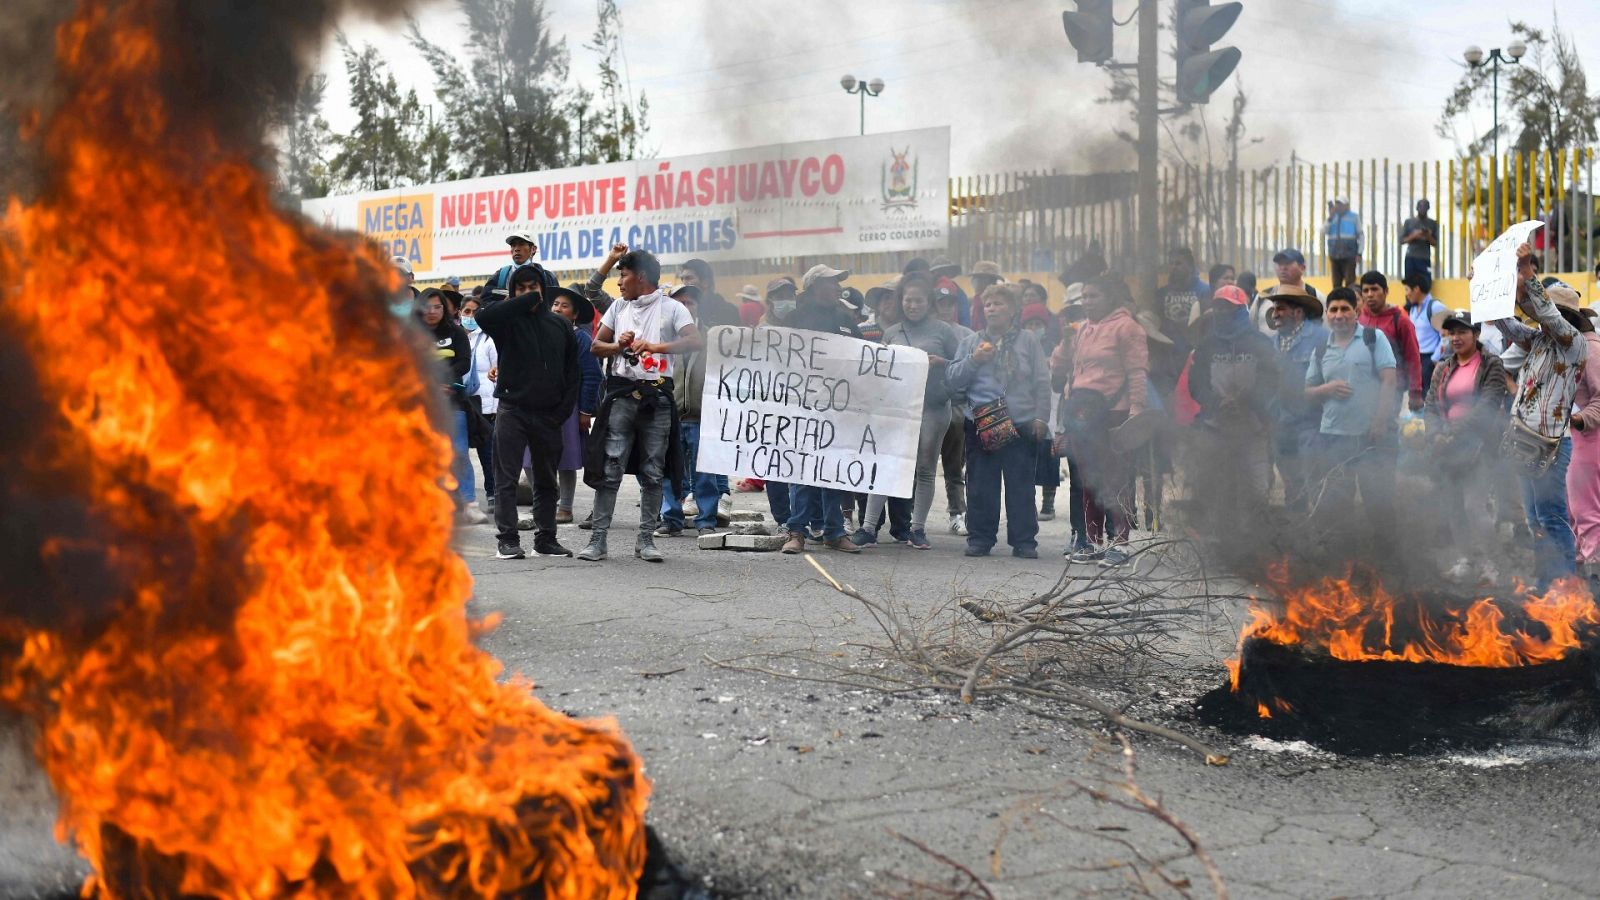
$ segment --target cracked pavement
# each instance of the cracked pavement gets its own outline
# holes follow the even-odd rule
[[[656,566],[633,560],[626,531],[612,534],[617,557],[598,565],[566,560],[495,561],[490,527],[459,530],[456,539],[477,580],[473,614],[502,613],[504,621],[483,643],[512,670],[528,674],[546,704],[575,716],[613,716],[632,740],[655,786],[649,817],[677,859],[724,896],[793,897],[915,896],[913,882],[948,884],[953,871],[895,836],[905,835],[971,869],[1000,898],[1058,897],[1093,891],[1128,893],[1130,870],[1117,864],[1140,852],[1205,896],[1207,880],[1176,834],[1150,818],[1099,805],[1070,786],[1097,780],[1097,733],[984,699],[970,706],[944,695],[890,696],[712,667],[702,660],[805,649],[847,663],[876,629],[861,607],[830,589],[800,557],[696,550],[693,539],[659,539],[668,561]],[[1207,767],[1189,750],[1136,735],[1140,785],[1193,830],[1236,897],[1590,897],[1600,892],[1600,826],[1593,749],[1514,747],[1480,756],[1352,759],[1224,735],[1185,719],[1189,700],[1220,682],[1231,642],[1213,637],[1180,645],[1175,668],[1150,675],[1135,713],[1191,730],[1233,755],[1228,767]],[[818,560],[864,593],[927,609],[956,593],[1022,595],[1055,578],[1068,525],[1045,523],[1039,561],[962,558],[960,540],[930,526],[933,551],[881,546],[853,558],[823,550]],[[52,801],[26,760],[16,729],[0,729],[0,897],[44,897],[74,891],[83,874],[80,862],[51,839]],[[766,511],[760,495],[736,495],[738,509]],[[560,538],[576,551],[587,534],[565,525]],[[633,494],[624,493],[618,516],[631,515]],[[943,526],[942,501],[928,521]]]

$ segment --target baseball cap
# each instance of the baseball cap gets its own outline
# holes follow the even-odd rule
[[[1273,260],[1274,264],[1279,264],[1291,262],[1304,266],[1306,262],[1305,258],[1301,252],[1294,248],[1285,248],[1274,255]]]
[[[459,288],[461,283],[460,277],[456,276],[451,276],[446,278],[444,283],[454,288]]]
[[[842,290],[839,302],[848,308],[859,311],[865,304],[864,294],[855,288],[851,287],[845,287]]]
[[[537,244],[532,233],[527,231],[517,231],[509,235],[506,239],[506,243],[509,245],[514,243],[520,241],[535,245]]]
[[[1237,306],[1248,306],[1248,299],[1243,290],[1234,285],[1226,285],[1214,291],[1213,298],[1225,300]]]
[[[765,294],[770,295],[776,292],[787,291],[793,292],[797,290],[797,286],[791,278],[785,277],[779,277],[768,282],[765,289]]]
[[[934,296],[935,301],[942,301],[955,302],[962,294],[957,284],[950,278],[940,278],[935,287]]]
[[[412,264],[405,256],[392,256],[391,263],[404,274],[408,276],[414,275]]]
[[[1438,326],[1438,330],[1443,331],[1448,330],[1453,326],[1476,330],[1480,327],[1474,323],[1468,310],[1454,310],[1449,313]]]
[[[802,278],[800,288],[807,291],[817,281],[823,279],[831,279],[836,280],[847,278],[850,274],[850,270],[840,269],[835,269],[824,264],[817,264],[807,271]]]
[[[702,295],[700,288],[695,285],[681,284],[671,288],[668,292],[668,296],[674,299],[679,299],[686,298],[692,301],[698,302]]]

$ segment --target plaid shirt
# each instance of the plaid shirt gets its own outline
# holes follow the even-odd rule
[[[1527,356],[1518,376],[1518,385],[1511,411],[1513,417],[1545,437],[1559,438],[1566,435],[1579,384],[1586,366],[1586,343],[1576,329],[1563,318],[1537,278],[1526,281],[1527,296],[1519,305],[1540,327],[1534,329],[1512,318],[1496,322],[1508,342],[1515,342],[1527,348]]]

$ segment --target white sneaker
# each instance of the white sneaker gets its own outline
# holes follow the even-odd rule
[[[488,516],[477,506],[476,502],[469,502],[458,511],[458,521],[464,525],[482,525],[489,521]]]
[[[731,517],[734,511],[733,502],[730,495],[725,494],[720,496],[716,515],[718,524],[724,526],[731,524],[732,520]]]
[[[964,514],[955,514],[951,516],[949,530],[951,534],[965,537],[968,533]]]

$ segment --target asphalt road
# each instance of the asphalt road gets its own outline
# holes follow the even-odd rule
[[[952,885],[964,866],[999,898],[1058,897],[1090,892],[1131,893],[1141,857],[1203,897],[1210,886],[1177,832],[1155,819],[1096,803],[1074,786],[1107,784],[1107,735],[1095,728],[1041,718],[1011,706],[923,694],[891,696],[708,666],[706,660],[801,650],[839,662],[875,665],[854,644],[875,640],[876,628],[857,603],[832,591],[800,557],[696,550],[692,538],[661,540],[668,562],[656,566],[631,559],[631,538],[614,533],[612,561],[494,560],[491,528],[459,530],[456,538],[478,582],[473,613],[505,615],[484,644],[512,669],[532,676],[545,703],[576,716],[614,716],[634,743],[655,786],[649,817],[679,860],[724,896],[779,897],[933,896],[918,885]],[[1135,738],[1139,786],[1192,831],[1235,897],[1580,897],[1600,895],[1600,813],[1596,812],[1595,750],[1516,748],[1469,757],[1343,759],[1303,748],[1220,735],[1188,719],[1189,701],[1221,680],[1231,627],[1222,621],[1210,636],[1196,636],[1173,648],[1172,662],[1129,683],[1145,699],[1133,711],[1186,728],[1232,753],[1229,766],[1208,768],[1192,752],[1154,739]],[[1043,560],[964,559],[959,539],[932,528],[933,551],[884,546],[855,557],[820,550],[818,561],[863,592],[925,610],[961,594],[1023,596],[1056,576],[1067,525],[1046,524]],[[50,800],[14,742],[0,746],[0,897],[42,896],[77,884],[82,868],[50,839]],[[765,509],[759,495],[738,495],[739,509]],[[578,550],[584,533],[563,526],[561,540]],[[1175,895],[1156,881],[1145,882],[1158,895]],[[630,493],[618,505],[631,517]]]

